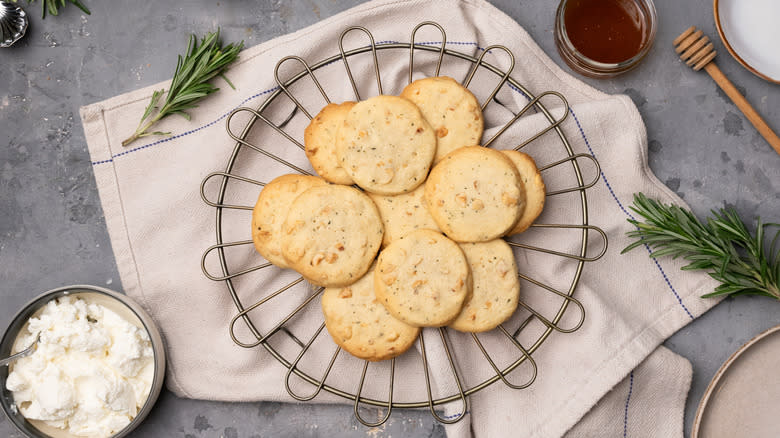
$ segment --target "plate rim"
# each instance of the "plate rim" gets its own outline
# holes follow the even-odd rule
[[[699,403],[693,423],[691,434],[691,438],[698,438],[704,411],[707,407],[714,390],[722,378],[734,362],[745,352],[760,341],[776,332],[780,331],[780,325],[777,325],[762,332],[755,336],[743,345],[736,351],[730,355],[728,359],[723,363],[717,371],[708,385]]]
[[[719,0],[713,0],[713,11],[716,28],[722,42],[731,56],[752,73],[757,76],[769,82],[776,84],[780,84],[780,79],[775,79],[764,74],[748,63],[741,57],[737,53],[728,41],[722,27],[719,12]]]

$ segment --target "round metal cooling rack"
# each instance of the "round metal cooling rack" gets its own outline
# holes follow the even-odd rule
[[[578,284],[585,262],[598,260],[607,250],[606,234],[599,228],[588,224],[588,206],[585,190],[597,184],[600,172],[598,162],[590,154],[575,154],[560,126],[569,112],[568,104],[562,95],[554,91],[547,91],[535,96],[510,75],[514,67],[514,56],[506,46],[494,45],[482,49],[479,58],[446,48],[446,33],[438,23],[422,22],[413,29],[410,43],[376,43],[369,29],[358,26],[348,28],[341,34],[338,43],[340,53],[311,65],[298,56],[287,56],[277,63],[274,74],[278,86],[257,109],[242,107],[233,111],[227,118],[227,132],[236,143],[224,172],[210,173],[201,183],[201,196],[206,203],[216,209],[216,244],[206,250],[202,258],[202,270],[210,280],[224,281],[239,313],[230,322],[230,335],[235,343],[248,349],[261,345],[287,369],[285,385],[290,395],[299,401],[311,400],[323,390],[354,401],[354,412],[358,421],[367,426],[376,426],[386,422],[394,408],[429,408],[432,415],[441,423],[454,423],[463,418],[467,409],[466,397],[500,380],[510,388],[523,389],[532,384],[537,374],[537,366],[532,355],[553,332],[570,333],[580,328],[584,320],[585,311],[581,303],[572,296]],[[351,393],[325,383],[341,350],[337,345],[322,375],[316,378],[301,370],[299,363],[325,327],[324,321],[309,340],[300,340],[285,325],[325,290],[321,286],[311,293],[292,312],[279,319],[272,329],[262,334],[249,313],[295,287],[307,287],[303,276],[251,304],[242,302],[233,280],[240,276],[273,266],[265,262],[248,269],[237,270],[229,266],[225,254],[225,248],[253,244],[252,240],[223,242],[223,211],[227,209],[252,211],[253,206],[224,204],[230,178],[262,187],[265,183],[233,172],[239,152],[245,147],[303,174],[310,173],[248,141],[248,134],[257,121],[263,122],[303,151],[305,147],[284,129],[298,110],[311,120],[311,115],[290,91],[290,86],[308,75],[327,104],[331,102],[325,89],[315,76],[317,69],[341,60],[357,101],[361,98],[348,61],[355,55],[372,52],[378,94],[382,94],[381,70],[377,57],[378,50],[409,50],[409,83],[412,79],[415,51],[439,52],[435,73],[437,77],[445,59],[456,58],[473,64],[463,83],[467,88],[478,70],[483,69],[500,77],[499,83],[482,105],[483,111],[490,104],[505,106],[495,97],[502,87],[508,86],[528,97],[528,103],[482,145],[488,147],[515,122],[531,108],[544,115],[549,124],[514,148],[519,150],[549,131],[554,131],[566,152],[563,158],[540,168],[541,172],[566,164],[570,165],[576,181],[575,186],[545,193],[547,197],[574,192],[579,193],[580,224],[533,224],[535,228],[581,230],[578,253],[572,254],[507,240],[511,246],[567,258],[576,261],[571,283],[566,290],[562,291],[522,273],[518,277],[563,300],[554,317],[548,318],[521,299],[518,306],[530,313],[513,331],[501,324],[496,329],[516,352],[517,360],[501,369],[474,332],[470,335],[495,374],[470,388],[464,388],[450,347],[446,328],[437,329],[458,392],[435,399],[432,395],[428,356],[423,331],[418,338],[426,386],[427,399],[414,402],[398,402],[393,400],[393,386],[395,371],[395,359],[391,360],[387,399],[379,400],[361,395],[370,362],[365,361],[356,391]],[[276,124],[262,112],[283,95],[290,99],[296,108],[285,120]],[[544,329],[530,347],[523,346],[517,338],[534,318],[544,325]],[[428,43],[415,43],[416,31],[425,26],[433,26],[441,32],[440,48]],[[275,335],[284,337],[301,349],[296,357],[287,357],[267,341]],[[363,32],[371,44],[345,52],[344,37],[354,30]],[[485,54],[500,50],[509,57],[510,67],[505,71],[483,60]],[[359,408],[361,404],[383,408],[387,411],[378,422],[367,421],[361,416]],[[279,80],[280,65],[292,60],[299,62],[304,69],[288,80]],[[461,413],[443,418],[434,408],[459,399],[462,403]],[[235,114],[249,112],[251,117],[241,133],[235,135],[230,128],[230,122]],[[563,115],[557,120],[540,100],[547,96],[559,99],[563,106]],[[529,379],[519,384],[510,382],[507,375],[527,361],[529,368]],[[558,325],[571,303],[579,312],[579,320],[573,327],[565,328]],[[313,392],[307,395],[298,394],[289,383],[293,374],[314,387]],[[587,257],[589,232],[595,232],[602,241],[602,248],[596,256]],[[590,160],[595,168],[595,178],[585,184],[578,159]],[[222,275],[212,275],[205,266],[208,255],[216,250]],[[206,195],[206,184],[213,178],[220,178],[217,201],[211,201]],[[245,324],[254,339],[250,342],[240,341],[235,332],[238,321]]]

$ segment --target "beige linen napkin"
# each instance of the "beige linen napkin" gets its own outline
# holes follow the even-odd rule
[[[242,349],[231,341],[227,327],[236,310],[224,283],[209,281],[200,271],[200,254],[215,241],[215,211],[200,200],[199,185],[208,173],[224,169],[234,144],[225,131],[226,115],[239,106],[257,107],[275,88],[272,65],[286,55],[298,55],[312,63],[338,53],[337,38],[345,28],[358,24],[371,30],[377,42],[408,41],[416,23],[434,19],[446,29],[449,48],[477,55],[490,44],[505,44],[518,60],[512,75],[534,95],[552,89],[565,95],[572,109],[562,127],[576,153],[594,154],[602,166],[600,175],[583,159],[586,180],[598,176],[598,184],[587,191],[589,221],[609,234],[609,250],[599,261],[586,264],[575,294],[588,314],[581,328],[572,334],[553,333],[533,356],[539,368],[536,382],[525,390],[511,390],[499,382],[469,398],[467,418],[448,429],[450,436],[502,436],[511,430],[532,437],[560,436],[570,429],[572,436],[589,436],[595,429],[613,437],[633,431],[647,435],[682,435],[682,409],[690,380],[690,365],[667,350],[657,350],[662,341],[715,303],[697,298],[714,287],[707,275],[679,272],[680,262],[651,260],[641,248],[622,256],[632,193],[640,191],[666,202],[683,203],[648,170],[644,124],[628,97],[604,95],[573,78],[556,66],[512,19],[481,0],[381,0],[364,4],[304,29],[245,50],[228,74],[237,89],[224,88],[192,112],[192,122],[172,117],[161,122],[160,130],[174,132],[173,137],[140,141],[125,149],[120,144],[133,130],[153,90],[167,86],[163,83],[82,108],[81,114],[106,221],[124,290],[143,305],[158,322],[169,347],[168,387],[183,397],[236,401],[291,400],[284,387],[285,368],[261,347]],[[517,252],[522,272],[563,291],[571,284],[574,260],[530,251]],[[448,336],[464,386],[470,387],[490,376],[490,368],[468,335],[450,331]],[[394,401],[418,401],[425,398],[419,351],[412,351],[397,360]],[[270,267],[236,279],[239,298],[250,305],[296,276]],[[425,331],[434,397],[452,394],[455,386],[436,331]],[[264,333],[311,292],[305,285],[287,291],[250,314]],[[241,149],[233,172],[265,182],[291,170],[247,148]],[[303,152],[259,122],[249,134],[250,141],[310,171]],[[408,51],[380,50],[383,92],[397,94],[407,82]],[[578,193],[551,196],[539,223],[576,223],[581,221]],[[577,232],[535,228],[515,240],[566,252],[577,251]],[[498,97],[505,107],[492,103],[487,107],[488,137],[528,101],[519,91],[504,86]],[[340,61],[316,71],[333,102],[355,98]],[[341,353],[326,383],[354,394],[363,363]],[[493,144],[498,149],[512,148],[546,125],[542,115],[528,113]],[[528,282],[522,282],[522,299],[551,319],[562,299]],[[315,334],[322,321],[318,298],[289,324],[290,331],[305,341]],[[321,334],[300,367],[319,377],[335,348],[326,333]],[[541,166],[562,158],[561,142],[550,132],[524,148]],[[222,218],[225,242],[250,239],[250,212],[230,210]],[[377,94],[370,53],[349,59],[363,98]],[[517,351],[498,333],[479,335],[501,367],[517,356]],[[388,363],[370,365],[364,396],[383,398],[387,388]],[[233,180],[226,203],[252,206],[261,188]],[[291,88],[311,113],[317,113],[324,100],[306,78]],[[262,261],[249,244],[227,250],[231,267],[250,267]],[[570,166],[558,166],[543,173],[550,191],[571,186]],[[497,76],[482,72],[473,79],[471,88],[482,101],[497,83]],[[263,114],[276,121],[283,121],[293,106],[284,96]],[[417,52],[415,77],[433,73],[436,56]],[[471,64],[448,59],[441,72],[462,80]],[[299,111],[285,129],[300,141],[307,120]],[[290,359],[299,349],[280,334],[269,339]],[[536,319],[521,333],[520,342],[533,341],[543,327]],[[570,328],[580,319],[578,309],[571,305],[560,324]],[[505,69],[507,57],[496,49],[484,59]],[[520,384],[530,372],[526,364],[510,375],[510,380]],[[440,36],[429,29],[419,33],[418,41],[439,42]],[[239,133],[249,114],[239,112],[230,125]],[[347,41],[347,49],[367,44],[357,31]],[[315,401],[340,403],[344,400],[323,392]],[[598,253],[601,243],[592,232],[590,255]],[[243,341],[253,340],[240,322],[236,332]],[[521,310],[507,326],[514,326],[529,314]],[[451,416],[461,408],[455,402],[443,408]],[[311,392],[311,386],[293,382],[299,393]],[[559,116],[563,109],[552,99],[548,103]],[[283,78],[301,67],[283,67]],[[219,273],[216,262],[208,261],[211,272]],[[213,198],[216,184],[206,187]]]
[[[614,388],[566,434],[566,438],[585,438],[607,436],[640,437],[646,436],[659,437],[682,437],[684,410],[687,393],[691,382],[692,370],[689,362],[664,347],[659,347],[623,381]]]

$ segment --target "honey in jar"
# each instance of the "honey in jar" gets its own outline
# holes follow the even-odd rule
[[[555,31],[556,44],[563,59],[576,71],[592,77],[604,77],[613,76],[633,68],[644,56],[649,49],[655,34],[655,10],[651,0],[562,0],[558,9]]]

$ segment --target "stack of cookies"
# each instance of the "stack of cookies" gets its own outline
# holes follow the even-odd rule
[[[449,77],[435,77],[414,81],[398,96],[377,96],[364,101],[327,105],[311,122],[304,132],[305,153],[319,176],[283,175],[268,183],[261,191],[253,212],[252,235],[257,251],[275,266],[294,269],[315,285],[324,287],[322,303],[326,326],[335,342],[354,356],[373,361],[395,358],[412,346],[422,327],[448,326],[463,332],[489,331],[508,319],[517,307],[520,287],[514,253],[502,237],[525,231],[542,212],[546,189],[532,157],[514,150],[499,151],[479,146],[483,129],[482,110],[473,94]]]

